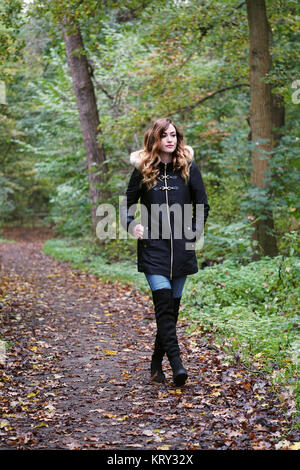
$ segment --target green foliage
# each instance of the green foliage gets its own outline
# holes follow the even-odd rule
[[[295,231],[292,231],[288,233],[283,237],[281,249],[282,249],[283,255],[288,256],[300,256],[300,253],[299,232]]]
[[[300,257],[278,257],[272,259],[264,258],[257,262],[253,262],[243,266],[235,264],[230,260],[225,260],[223,264],[207,268],[189,279],[185,288],[187,293],[184,297],[184,314],[191,319],[193,327],[205,331],[213,332],[230,355],[238,357],[251,367],[256,363],[256,358],[259,357],[259,366],[273,373],[274,380],[283,380],[297,387],[297,379],[299,375],[300,358],[299,353],[299,333]]]
[[[51,199],[50,204],[52,205],[51,214],[47,217],[50,222],[55,224],[56,232],[66,234],[64,235],[75,237],[84,236],[90,233],[90,206],[87,188],[79,178],[74,178],[67,182],[57,186],[56,193]]]
[[[251,240],[252,228],[248,221],[244,222],[240,221],[225,225],[223,224],[210,223],[205,234],[205,243],[204,248],[205,258],[209,260],[214,260],[220,262],[228,258],[235,262],[246,263],[251,261],[253,253],[253,243]]]
[[[137,272],[135,263],[130,260],[122,260],[116,263],[112,263],[106,253],[95,243],[88,239],[81,239],[77,241],[73,239],[66,239],[57,239],[47,240],[43,247],[44,252],[57,259],[70,262],[75,267],[89,271],[101,277],[102,279],[116,281],[121,280],[130,283],[142,290],[149,291],[149,288],[144,276]]]
[[[9,187],[9,183],[6,177],[2,175],[0,178],[0,217],[7,216],[7,213],[8,214],[14,210],[15,206],[12,200],[9,199],[9,197],[13,192],[13,188]]]
[[[16,75],[9,96],[14,111],[5,119],[5,135],[13,134],[8,146],[14,146],[11,162],[16,158],[28,161],[34,170],[28,186],[37,189],[30,196],[32,210],[42,204],[44,212],[49,212],[47,220],[54,223],[60,233],[77,236],[90,230],[88,220],[90,214],[85,156],[73,89],[67,64],[59,25],[64,15],[80,26],[89,61],[93,71],[92,77],[96,92],[102,131],[99,138],[105,149],[107,180],[103,186],[107,201],[117,205],[118,196],[124,193],[131,169],[128,164],[128,153],[142,146],[144,130],[153,119],[162,115],[171,115],[182,127],[188,143],[194,147],[196,160],[202,171],[212,208],[206,232],[206,252],[208,257],[216,260],[223,259],[231,254],[245,262],[250,260],[252,220],[248,218],[254,202],[262,207],[268,203],[267,194],[254,194],[249,184],[251,167],[250,147],[247,143],[249,130],[248,33],[245,7],[234,2],[164,2],[160,1],[130,2],[79,2],[36,2],[28,8],[25,24],[22,29],[22,38],[28,43],[23,55],[26,65]],[[299,201],[296,188],[296,131],[298,122],[295,108],[284,92],[287,120],[285,136],[274,154],[270,183],[276,228],[279,237],[295,226]],[[268,12],[273,34],[274,54],[274,71],[279,63],[292,70],[296,70],[294,51],[288,54],[288,46],[296,41],[297,20],[295,5],[289,2],[275,2]],[[18,210],[21,199],[17,195],[28,191],[17,179],[5,172],[0,168],[8,184],[2,192],[3,215],[14,217],[27,211],[28,198]],[[114,245],[113,241],[106,244],[108,252]],[[278,83],[284,82],[278,74]],[[285,53],[280,53],[281,43]]]
[[[19,40],[19,32],[22,25],[22,18],[21,11],[23,2],[20,0],[9,0],[11,1],[0,0],[0,79],[6,78],[10,76],[9,70],[5,65],[8,60],[17,61],[24,43]]]
[[[15,241],[4,239],[6,238],[1,238],[1,235],[0,237],[0,243],[15,243]]]

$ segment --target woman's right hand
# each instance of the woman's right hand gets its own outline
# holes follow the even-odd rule
[[[138,238],[138,239],[142,239],[143,237],[144,232],[144,228],[143,225],[139,224],[137,224],[134,228],[133,232],[134,236]]]

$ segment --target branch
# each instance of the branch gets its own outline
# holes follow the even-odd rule
[[[242,7],[246,2],[244,1],[242,1],[238,6],[234,7],[234,9],[238,9]]]
[[[113,95],[109,94],[109,93],[104,87],[95,77],[94,75],[93,78],[96,85],[109,99],[110,100],[113,102],[114,102],[114,98],[115,99]]]
[[[218,94],[226,91],[231,89],[238,88],[244,86],[250,87],[250,85],[246,83],[240,83],[242,84],[238,84],[226,87],[220,89],[210,93],[204,97],[195,102],[191,105],[180,108],[178,108],[171,114],[174,114],[178,112],[184,112],[193,110],[195,108],[200,105],[205,101],[213,97]]]
[[[89,72],[91,77],[94,81],[97,87],[112,101],[114,101],[114,96],[110,95],[106,89],[104,87],[96,78],[94,74],[94,68],[92,63],[89,59],[88,62]]]

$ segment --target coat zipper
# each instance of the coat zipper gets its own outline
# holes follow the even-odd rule
[[[170,256],[171,254],[170,267],[170,279],[172,279],[173,269],[173,242],[171,225],[170,216],[170,212],[168,198],[168,191],[167,186],[168,188],[167,181],[167,177],[166,173],[167,163],[164,163],[164,184],[166,188],[165,190],[166,194],[166,198],[167,210],[169,224],[170,230],[170,243],[171,251]]]

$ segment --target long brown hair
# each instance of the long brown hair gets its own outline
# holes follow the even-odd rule
[[[183,134],[171,119],[167,118],[162,118],[155,121],[147,131],[144,136],[144,149],[142,153],[142,157],[139,165],[139,169],[143,176],[143,181],[149,189],[157,184],[156,179],[160,172],[159,170],[160,156],[160,143],[163,135],[171,123],[174,127],[177,135],[177,145],[175,150],[172,155],[173,169],[181,169],[181,174],[187,184],[189,176],[189,170],[192,160],[192,155],[187,146],[185,146]]]

